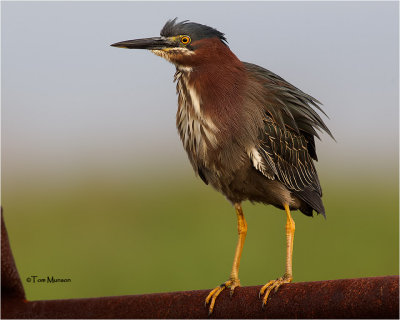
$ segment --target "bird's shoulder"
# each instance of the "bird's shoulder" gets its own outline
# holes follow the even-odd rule
[[[322,110],[320,102],[309,94],[305,93],[278,75],[264,68],[254,64],[243,62],[249,78],[248,87],[249,99],[261,108],[263,113],[272,118],[276,125],[284,131],[288,130],[305,138],[308,144],[308,149],[312,158],[317,160],[317,155],[315,149],[314,137],[320,138],[318,132],[325,132],[333,138],[332,134],[316,110],[318,110],[326,116],[325,112]]]

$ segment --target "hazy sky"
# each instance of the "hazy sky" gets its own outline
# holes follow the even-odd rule
[[[147,51],[126,50],[110,47],[110,43],[142,37],[157,36],[164,23],[171,18],[187,19],[212,26],[225,33],[232,51],[242,60],[255,63],[273,71],[322,102],[330,119],[326,121],[337,140],[336,144],[323,134],[323,142],[317,145],[321,160],[342,165],[384,168],[397,163],[398,149],[398,2],[128,2],[2,2],[2,128],[3,174],[13,174],[39,170],[61,172],[87,166],[104,168],[149,165],[161,168],[166,164],[188,165],[175,128],[175,117],[177,101],[173,80],[174,66]]]

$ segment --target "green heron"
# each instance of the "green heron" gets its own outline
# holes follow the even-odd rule
[[[224,34],[209,26],[187,21],[177,22],[176,18],[167,22],[162,29],[159,37],[131,40],[116,43],[111,46],[132,49],[147,49],[173,63],[177,69],[173,80],[177,82],[178,106],[176,124],[182,142],[195,173],[205,182],[223,194],[235,207],[238,224],[238,239],[230,279],[210,292],[205,301],[211,314],[217,297],[225,288],[230,288],[231,296],[240,283],[238,275],[241,255],[247,231],[247,226],[240,203],[246,200],[272,205],[286,211],[286,232],[287,246],[286,271],[283,276],[264,285],[260,291],[265,305],[272,289],[277,290],[281,285],[292,281],[292,255],[295,226],[290,210],[299,210],[307,216],[313,216],[313,211],[325,216],[320,183],[313,161],[317,159],[314,137],[319,138],[317,130],[332,134],[314,108],[324,113],[319,106],[320,102],[297,88],[272,72],[257,65],[240,61],[229,48]]]

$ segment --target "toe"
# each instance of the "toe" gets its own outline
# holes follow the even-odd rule
[[[217,287],[211,291],[208,295],[205,300],[205,305],[207,305],[210,301],[211,299],[215,294],[222,286],[222,285],[218,287]]]
[[[212,297],[209,308],[209,310],[208,314],[211,315],[213,311],[216,299],[221,292],[226,288],[224,287],[219,287],[217,291],[216,291]]]
[[[206,307],[209,302],[209,315],[211,315],[213,311],[216,300],[220,293],[226,288],[230,288],[230,296],[232,297],[233,294],[236,287],[240,286],[240,282],[239,279],[231,279],[212,290],[208,295],[205,300],[205,305]]]
[[[230,297],[232,297],[234,293],[235,289],[237,286],[231,286],[230,291]]]
[[[277,292],[279,288],[282,284],[289,283],[292,281],[292,277],[286,274],[284,276],[279,278],[275,280],[270,281],[260,289],[259,296],[260,297],[264,294],[262,307],[263,305],[263,309],[264,307],[272,290],[274,289],[274,292]]]
[[[267,301],[271,291],[275,288],[275,289],[279,288],[279,287],[281,284],[282,283],[278,280],[275,281],[270,285],[266,291],[264,296],[263,299],[263,306],[265,305]]]
[[[272,280],[270,281],[261,288],[259,292],[259,298],[261,298],[261,297],[264,293],[266,289],[276,281],[277,280]]]

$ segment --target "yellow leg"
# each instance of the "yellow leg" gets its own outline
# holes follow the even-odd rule
[[[235,208],[237,216],[238,228],[238,235],[239,235],[234,258],[231,274],[229,280],[212,290],[207,297],[205,301],[206,306],[210,302],[209,311],[210,315],[213,311],[216,299],[221,292],[226,288],[230,288],[230,295],[232,296],[236,287],[240,286],[240,281],[238,276],[239,272],[240,260],[247,231],[247,224],[244,217],[241,205],[240,203],[235,203]]]
[[[287,246],[286,247],[287,251],[286,262],[286,273],[281,277],[275,280],[272,280],[262,287],[259,294],[260,296],[264,294],[263,301],[263,307],[266,303],[269,295],[273,288],[276,292],[280,286],[285,283],[289,283],[293,280],[292,273],[292,262],[293,244],[295,228],[295,223],[291,216],[289,207],[286,203],[284,206],[286,213],[287,217],[286,228],[286,242]]]

